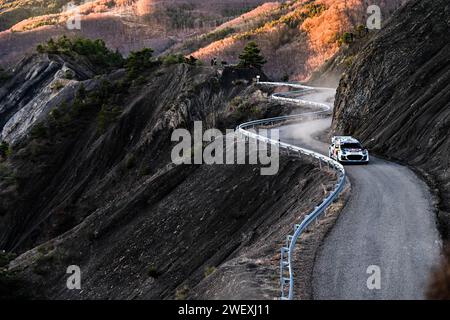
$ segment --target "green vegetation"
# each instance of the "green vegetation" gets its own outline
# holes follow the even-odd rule
[[[207,277],[216,271],[216,268],[212,266],[208,266],[207,268],[206,266],[204,273],[205,277]]]
[[[350,44],[354,43],[356,39],[360,39],[365,37],[367,36],[369,31],[365,25],[358,25],[354,27],[354,32],[352,32],[348,31],[341,34],[337,34],[336,36],[336,40],[337,42],[340,46],[344,44],[350,45]]]
[[[149,266],[149,267],[147,271],[147,275],[150,277],[155,279],[159,277],[160,275],[160,273],[154,265],[153,265]]]
[[[42,276],[47,274],[51,272],[52,268],[53,265],[55,261],[55,257],[54,252],[39,252],[38,250],[38,256],[34,265],[33,270],[34,273]]]
[[[307,16],[311,18],[317,16],[318,16],[327,9],[325,5],[324,4],[310,3],[305,5],[305,9],[307,10]]]
[[[135,52],[131,52],[127,59],[126,58],[125,66],[128,72],[129,78],[133,79],[137,77],[139,73],[147,69],[148,69],[154,65],[154,61],[152,60],[153,54],[153,50],[149,48],[145,48]]]
[[[189,289],[186,285],[182,287],[177,289],[175,295],[175,300],[186,300],[187,297],[189,293]]]
[[[235,32],[235,29],[230,27],[226,27],[226,28],[219,29],[215,31],[210,32],[203,36],[201,38],[202,41],[212,42],[224,39],[225,38],[229,35]]]
[[[16,272],[8,270],[8,265],[17,255],[3,251],[0,251],[0,300],[18,298],[24,298],[17,293],[21,286],[23,285],[17,276]]]
[[[237,96],[235,97],[230,101],[230,105],[233,107],[238,107],[243,101],[243,100],[241,96]]]
[[[347,44],[351,44],[354,40],[354,34],[350,32],[344,32],[338,39],[338,44],[340,45]]]
[[[104,133],[109,126],[111,124],[116,121],[122,112],[120,108],[117,106],[112,106],[112,107],[105,104],[103,104],[98,114],[98,129],[99,133]]]
[[[253,105],[249,103],[245,103],[241,105],[236,109],[238,115],[243,116],[249,115],[254,117],[258,117],[261,113],[261,109],[260,109],[256,106]]]
[[[64,78],[70,80],[74,78],[75,76],[74,72],[71,70],[65,70],[64,74]]]
[[[0,158],[5,158],[9,157],[12,153],[12,149],[10,145],[6,142],[1,142],[0,145]]]
[[[132,52],[128,58],[126,59],[125,66],[128,72],[128,79],[135,79],[135,84],[142,84],[146,82],[146,78],[141,74],[146,70],[162,62],[165,65],[169,65],[185,63],[191,65],[199,65],[199,60],[192,56],[186,57],[181,54],[170,54],[166,56],[162,57],[157,60],[153,59],[153,50],[149,48],[146,48],[142,50],[137,52]]]
[[[363,37],[367,34],[367,30],[366,26],[362,25],[359,25],[355,27],[355,30],[359,38]]]
[[[15,254],[9,253],[4,251],[0,251],[0,268],[6,268],[9,264],[9,262],[13,260],[16,256]]]
[[[38,139],[46,138],[48,135],[47,128],[44,123],[45,122],[40,122],[36,124],[35,124],[30,131],[31,138]]]
[[[261,69],[263,65],[267,62],[264,57],[260,54],[261,50],[260,50],[255,42],[251,41],[245,47],[243,51],[239,56],[239,61],[240,59],[238,66],[243,67],[253,67],[259,69]]]
[[[75,38],[73,39],[63,36],[55,40],[52,38],[44,44],[39,44],[36,49],[39,53],[58,54],[65,54],[73,57],[80,56],[84,56],[95,66],[104,70],[109,70],[123,66],[124,60],[119,52],[114,52],[107,48],[104,41],[100,39],[94,40],[83,38]]]
[[[185,63],[191,65],[199,65],[200,61],[194,57],[192,56],[187,57],[187,58],[181,54],[170,54],[162,58],[162,61],[164,65],[169,65]]]
[[[345,67],[350,67],[353,63],[353,58],[355,57],[351,56],[346,57],[344,60],[344,64],[347,66]]]
[[[252,103],[250,100],[244,99],[238,96],[237,96],[231,100],[230,105],[230,111],[234,113],[234,115],[238,117],[239,119],[256,118],[262,116],[262,111],[258,106],[258,104]]]
[[[35,124],[30,131],[30,139],[25,147],[26,149],[25,153],[34,158],[43,155],[48,155],[54,145],[62,141],[61,138],[70,137],[75,138],[77,133],[80,133],[83,128],[91,123],[93,119],[97,121],[97,134],[102,135],[114,121],[115,122],[122,112],[119,106],[123,104],[123,100],[127,93],[129,86],[128,82],[120,81],[114,83],[104,80],[100,84],[99,88],[88,92],[85,87],[81,84],[71,104],[63,103],[57,107],[53,108],[46,119]]]
[[[185,62],[185,58],[183,55],[179,54],[170,54],[162,58],[162,60],[164,65],[169,65],[183,63]]]

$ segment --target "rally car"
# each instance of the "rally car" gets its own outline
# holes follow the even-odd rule
[[[369,163],[369,154],[367,150],[363,148],[360,142],[356,139],[352,137],[348,136],[333,136],[331,144],[329,147],[329,157],[333,159],[342,163],[361,163],[365,164]]]

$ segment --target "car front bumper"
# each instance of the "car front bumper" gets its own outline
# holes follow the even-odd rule
[[[345,163],[368,163],[369,161],[369,155],[359,154],[347,154],[345,155],[340,155],[339,160],[340,162]]]

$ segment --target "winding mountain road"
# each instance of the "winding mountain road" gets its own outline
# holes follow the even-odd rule
[[[316,258],[313,275],[313,299],[423,299],[431,268],[437,263],[440,253],[440,239],[435,221],[432,198],[425,183],[414,174],[409,168],[371,156],[371,163],[366,166],[346,166],[347,175],[353,185],[350,198],[330,233],[326,238]],[[313,150],[324,154],[328,153],[326,144],[315,139],[316,134],[330,127],[331,117],[321,119],[279,126],[281,141]],[[302,96],[302,100],[308,100],[331,104],[334,97],[334,90],[310,93]],[[369,289],[366,282],[370,276],[367,272],[368,266],[378,266],[380,271],[380,289]]]

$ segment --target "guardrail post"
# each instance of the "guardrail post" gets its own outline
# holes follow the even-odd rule
[[[291,240],[292,240],[293,236],[292,235],[288,235],[286,239],[286,247],[288,247],[289,248]]]

